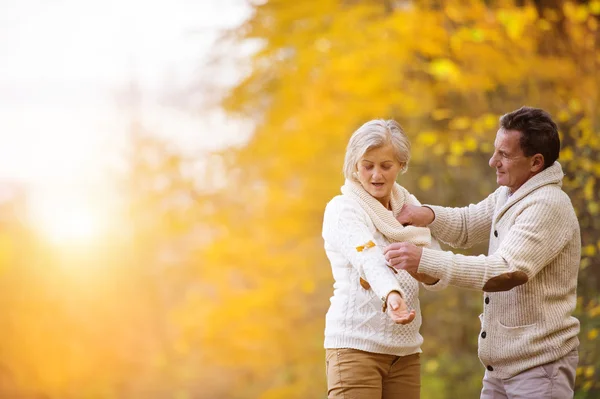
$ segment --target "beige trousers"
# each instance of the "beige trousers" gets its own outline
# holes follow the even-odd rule
[[[326,368],[329,399],[420,399],[420,353],[405,356],[398,356],[373,353],[352,349],[326,349]]]
[[[574,386],[578,361],[578,351],[575,349],[562,358],[550,363],[538,366],[520,373],[510,378],[504,380],[496,378],[490,377],[487,371],[484,376],[483,383],[483,388],[481,394],[480,399],[571,399],[574,395]]]

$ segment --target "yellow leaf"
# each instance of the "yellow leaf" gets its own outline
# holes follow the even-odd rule
[[[476,150],[478,144],[476,139],[470,136],[465,139],[464,144],[466,150],[472,152]]]
[[[580,261],[580,270],[583,270],[587,268],[590,264],[590,258],[585,258]]]
[[[599,213],[600,211],[600,204],[597,202],[589,202],[587,206],[588,210],[591,213],[589,214],[595,215]]]
[[[455,167],[460,165],[461,164],[460,157],[455,155],[451,155],[445,158],[448,165]]]
[[[438,143],[433,147],[433,151],[434,155],[439,156],[445,153],[445,147],[443,143]]]
[[[576,113],[580,111],[581,109],[581,103],[576,99],[571,99],[568,104],[570,112]]]
[[[582,254],[585,256],[589,257],[593,257],[596,253],[596,249],[595,245],[589,244],[591,245],[586,245],[582,250]]]
[[[595,370],[594,366],[590,365],[585,368],[585,370],[584,374],[586,378],[591,378],[593,375],[594,377]]]
[[[595,318],[600,315],[600,305],[598,305],[588,310],[588,314],[590,318]]]
[[[357,246],[356,249],[359,252],[361,252],[366,249],[374,247],[376,244],[371,240],[366,243],[360,246]]]
[[[436,109],[431,112],[432,119],[436,120],[440,120],[449,118],[453,112],[449,109]]]
[[[427,373],[434,373],[438,370],[439,366],[439,363],[435,360],[430,360],[425,363],[425,367],[424,368]]]
[[[543,31],[548,31],[552,30],[552,26],[550,22],[544,19],[540,19],[537,23],[538,27]]]
[[[451,151],[452,155],[459,156],[463,155],[464,151],[465,150],[463,144],[457,141],[453,141],[450,146],[450,153]]]
[[[418,135],[417,140],[419,143],[425,146],[431,146],[438,142],[438,137],[436,133],[435,132],[427,131],[428,132],[423,132]]]
[[[462,130],[466,129],[471,126],[471,122],[470,118],[466,117],[457,117],[459,118],[454,118],[449,124],[449,128],[453,130]]]
[[[439,80],[448,80],[453,81],[458,79],[460,75],[460,71],[454,62],[448,59],[440,59],[430,62],[429,73],[435,77]]]
[[[562,122],[564,122],[570,119],[570,115],[566,110],[562,110],[558,113],[557,118],[558,120]]]
[[[591,329],[588,333],[588,339],[591,341],[595,341],[599,334],[598,329],[594,328],[595,329]]]
[[[574,156],[573,150],[569,147],[565,148],[560,152],[560,157],[561,161],[569,161],[573,160]]]
[[[424,191],[426,191],[430,190],[433,185],[434,182],[432,177],[428,175],[424,175],[419,178],[418,183],[420,189]]]
[[[586,183],[584,187],[584,196],[586,200],[593,200],[595,195],[595,191],[594,189],[595,183],[595,179],[591,177],[589,178],[588,178]]]
[[[487,129],[491,129],[497,126],[498,122],[498,118],[496,115],[492,114],[486,114],[483,118],[484,127]]]

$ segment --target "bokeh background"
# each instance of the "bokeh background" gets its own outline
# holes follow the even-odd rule
[[[479,201],[496,188],[493,170],[487,167],[499,116],[523,105],[543,107],[558,121],[563,145],[560,159],[566,174],[563,187],[571,197],[582,228],[582,251],[576,315],[582,323],[576,398],[600,398],[598,337],[600,326],[600,103],[600,1],[532,0],[168,0],[0,0],[0,399],[214,399],[289,399],[326,398],[323,340],[324,317],[332,290],[332,278],[320,235],[324,207],[344,183],[341,171],[347,139],[358,126],[372,118],[394,118],[403,125],[413,144],[412,163],[400,182],[423,202],[452,206]],[[422,292],[423,329],[422,398],[477,398],[484,370],[476,356],[481,293],[450,288],[440,293]],[[464,253],[485,253],[485,245]]]

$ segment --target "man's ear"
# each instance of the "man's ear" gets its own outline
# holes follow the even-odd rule
[[[545,162],[544,159],[543,155],[538,153],[539,154],[535,154],[532,158],[531,170],[533,173],[537,173],[543,170]]]

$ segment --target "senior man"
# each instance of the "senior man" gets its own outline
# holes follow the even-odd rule
[[[499,188],[481,202],[461,208],[450,208],[435,206],[406,206],[397,218],[404,225],[428,226],[436,238],[456,248],[467,248],[490,239],[488,255],[468,256],[418,247],[408,243],[393,243],[385,249],[385,255],[390,265],[407,271],[417,279],[429,284],[439,279],[455,286],[483,291],[483,312],[480,316],[481,328],[478,340],[478,355],[485,368],[481,399],[530,399],[573,398],[577,359],[579,321],[572,315],[576,305],[576,292],[581,248],[579,223],[570,200],[561,187],[564,174],[558,161],[560,142],[557,126],[548,113],[538,108],[523,107],[501,117],[492,155],[488,165],[496,169],[496,177]]]

